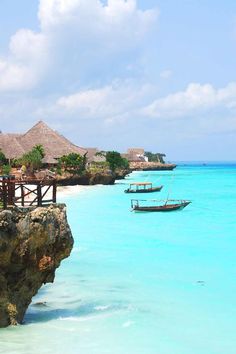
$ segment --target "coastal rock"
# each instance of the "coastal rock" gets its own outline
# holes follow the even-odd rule
[[[175,169],[177,165],[175,164],[166,163],[154,162],[130,162],[130,167],[131,171],[162,171],[171,170]]]
[[[15,325],[22,322],[25,313],[30,303],[32,298],[43,284],[54,281],[55,271],[59,266],[62,260],[70,255],[73,245],[73,239],[70,228],[67,222],[65,204],[56,204],[48,207],[44,207],[33,209],[28,209],[23,211],[18,209],[6,210],[0,212],[0,327],[5,327],[9,325]]]
[[[108,185],[112,185],[114,184],[116,179],[122,179],[131,171],[127,170],[120,170],[115,173],[102,172],[96,173],[87,173],[81,176],[79,175],[75,175],[65,174],[62,176],[57,176],[57,181],[58,185],[62,186],[75,185],[94,185],[99,184]]]

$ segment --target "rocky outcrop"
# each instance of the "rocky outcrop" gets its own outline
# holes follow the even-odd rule
[[[25,312],[29,305],[33,296],[37,293],[42,284],[54,281],[55,271],[59,266],[62,260],[70,255],[73,245],[73,238],[67,221],[66,214],[65,205],[61,204],[51,205],[52,206],[21,211],[17,209],[1,211],[0,214],[0,327],[4,327],[22,322]]]
[[[114,184],[115,180],[115,176],[108,174],[94,173],[96,174],[86,174],[81,176],[77,175],[60,178],[57,179],[57,184],[61,186],[83,185],[94,185],[98,184],[109,185]]]
[[[81,175],[76,175],[64,174],[64,176],[57,176],[57,181],[58,185],[64,186],[73,185],[95,185],[99,184],[108,185],[112,185],[114,184],[116,179],[122,179],[131,171],[127,170],[119,170],[115,173],[109,172],[110,171],[104,172],[90,173],[88,172],[80,176]]]
[[[130,162],[130,169],[133,171],[158,171],[173,170],[178,165],[174,164],[167,163],[153,162]]]

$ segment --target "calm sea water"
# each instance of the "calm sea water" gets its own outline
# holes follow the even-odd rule
[[[210,166],[180,166],[173,172],[156,172],[134,173],[114,186],[103,186],[89,187],[80,193],[66,198],[69,220],[75,240],[75,245],[71,257],[63,262],[61,267],[58,271],[55,283],[43,287],[34,299],[26,315],[24,325],[0,330],[0,353],[19,354],[106,354],[236,354],[236,348],[236,165],[212,165]],[[170,213],[130,213],[130,195],[124,194],[125,184],[135,181],[151,181],[165,186],[161,192],[145,196],[145,198],[165,198],[170,190],[172,198],[192,199],[192,204],[182,211]]]

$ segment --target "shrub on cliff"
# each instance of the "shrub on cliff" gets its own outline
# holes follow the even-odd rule
[[[157,162],[162,163],[164,164],[165,162],[163,158],[164,157],[167,155],[159,153],[145,152],[145,156],[148,157],[148,161],[151,162]]]
[[[70,154],[62,156],[59,160],[59,166],[61,166],[66,171],[73,174],[80,174],[85,170],[86,160],[86,156],[81,156],[80,154],[74,153],[70,153]]]
[[[119,168],[127,169],[129,167],[129,163],[128,160],[122,157],[119,152],[113,151],[108,151],[106,154],[106,161],[107,161],[112,172]]]

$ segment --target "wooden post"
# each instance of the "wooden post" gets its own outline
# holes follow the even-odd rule
[[[21,206],[24,206],[24,186],[22,183],[20,187],[21,191]]]
[[[7,187],[6,182],[3,178],[2,184],[2,188],[3,200],[3,208],[6,209],[7,209]]]
[[[37,187],[37,205],[38,207],[42,206],[42,193],[41,186],[40,182],[38,182]]]
[[[57,185],[56,180],[53,180],[52,184],[53,188],[53,203],[56,203],[56,197],[57,189]]]
[[[14,179],[10,178],[9,179],[7,185],[8,192],[8,196],[7,201],[8,199],[8,205],[14,205],[15,189],[15,183]]]

